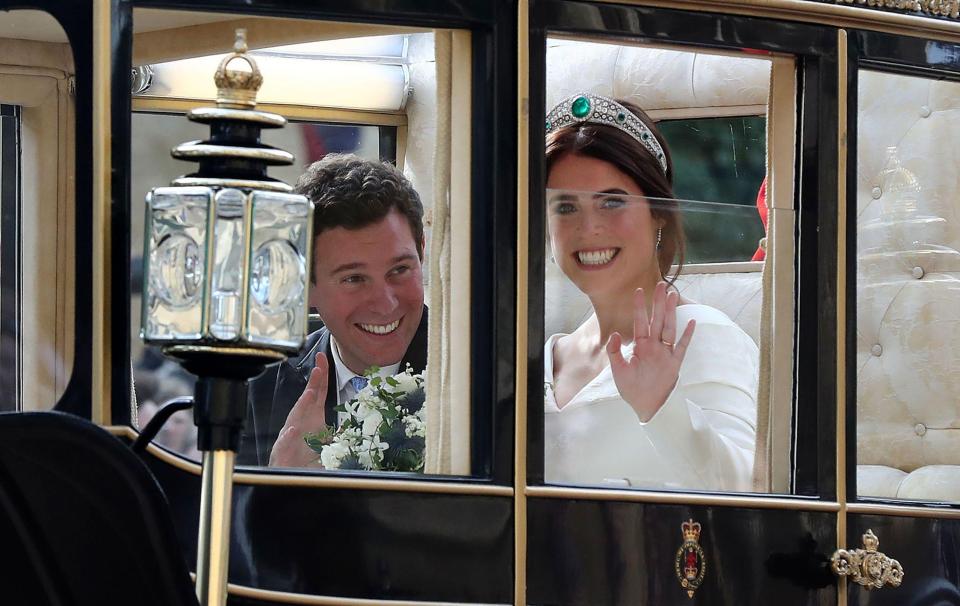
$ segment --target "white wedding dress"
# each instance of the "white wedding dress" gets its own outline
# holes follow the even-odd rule
[[[755,342],[723,313],[706,305],[689,304],[677,306],[677,327],[680,334],[691,318],[697,320],[696,328],[679,373],[678,383],[661,409],[646,423],[640,422],[633,409],[619,396],[609,365],[579,391],[561,410],[553,394],[553,346],[559,335],[553,335],[546,341],[544,358],[545,408],[545,476],[546,482],[721,491],[748,491],[752,489],[759,354]],[[633,348],[631,343],[624,346],[625,353]]]

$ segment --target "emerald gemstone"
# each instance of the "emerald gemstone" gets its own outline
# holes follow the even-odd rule
[[[548,132],[551,128],[551,123],[548,119],[548,121],[546,121],[545,126],[545,127]]]
[[[590,112],[590,101],[585,97],[581,96],[573,101],[571,108],[571,112],[575,118],[582,119]]]
[[[625,121],[626,117],[626,116],[623,112],[619,112],[616,117],[616,120],[621,123]]]

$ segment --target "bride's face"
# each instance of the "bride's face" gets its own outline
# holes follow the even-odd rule
[[[561,269],[581,291],[592,297],[610,293],[621,293],[642,286],[652,286],[659,278],[659,267],[655,252],[656,234],[659,224],[650,211],[650,206],[636,181],[612,164],[596,158],[566,153],[554,163],[548,176],[547,211],[551,245],[554,257]]]

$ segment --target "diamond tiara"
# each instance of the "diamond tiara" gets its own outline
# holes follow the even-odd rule
[[[630,135],[648,150],[658,161],[665,175],[667,171],[666,157],[658,140],[646,125],[632,112],[616,101],[604,96],[587,93],[577,93],[559,102],[546,116],[546,134],[572,124],[588,123],[612,126]]]

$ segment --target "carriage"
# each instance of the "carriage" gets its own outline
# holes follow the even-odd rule
[[[458,2],[74,0],[3,3],[0,28],[0,465],[5,604],[192,603],[197,572],[203,604],[767,604],[960,604],[960,317],[957,147],[960,104],[960,4],[944,1],[695,0]],[[212,74],[241,27],[264,79],[256,108],[286,118],[287,127],[264,132],[263,142],[293,152],[295,164],[271,169],[271,176],[291,184],[308,164],[333,151],[392,162],[410,178],[427,208],[426,296],[432,319],[429,354],[435,369],[427,394],[431,421],[425,473],[270,468],[216,461],[200,450],[188,411],[195,378],[140,339],[145,235],[144,195],[188,171],[169,149],[204,134],[184,116],[217,100]],[[544,476],[544,337],[578,327],[591,307],[550,261],[543,147],[547,111],[578,90],[634,101],[657,120],[673,151],[688,240],[687,263],[676,287],[684,296],[723,310],[758,346],[756,441],[752,490],[731,492],[634,485],[621,478],[590,485],[551,482]],[[219,490],[230,498],[212,513],[199,497]]]

